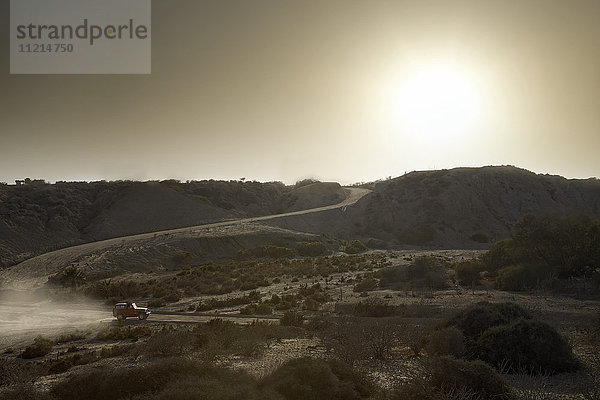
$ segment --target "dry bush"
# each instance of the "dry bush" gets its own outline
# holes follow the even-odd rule
[[[97,333],[97,339],[106,341],[111,340],[119,340],[130,339],[136,341],[143,337],[148,337],[152,335],[152,331],[150,327],[144,326],[138,326],[130,327],[132,326],[125,327],[120,326],[116,327],[106,328]]]
[[[39,336],[34,339],[34,343],[31,345],[26,347],[24,351],[18,356],[25,359],[41,357],[46,355],[51,352],[54,345],[54,343],[51,339]]]
[[[175,328],[172,326],[163,326],[162,330],[153,334],[143,345],[143,351],[153,356],[171,356],[180,355],[188,352],[193,348],[195,339],[194,335],[188,329],[182,328]]]
[[[304,315],[298,312],[294,311],[288,311],[283,314],[279,321],[280,325],[285,326],[290,326],[301,327],[304,323],[305,319]]]

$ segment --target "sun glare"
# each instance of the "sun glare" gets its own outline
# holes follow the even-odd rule
[[[480,96],[475,80],[458,68],[450,65],[437,65],[430,67],[421,67],[407,74],[397,87],[394,113],[403,131],[409,134],[412,138],[422,142],[453,140],[461,139],[474,128],[481,115]]]

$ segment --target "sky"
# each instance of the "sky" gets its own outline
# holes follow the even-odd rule
[[[152,0],[152,73],[148,75],[9,75],[9,0],[0,0],[0,123],[0,181],[9,182],[27,177],[50,180],[241,179],[291,183],[308,177],[348,184],[401,175],[410,171],[486,165],[513,165],[537,172],[576,178],[600,177],[600,2],[596,0],[413,1],[353,0]]]

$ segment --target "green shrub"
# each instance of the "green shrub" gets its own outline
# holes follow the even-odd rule
[[[345,252],[349,254],[356,254],[364,252],[368,249],[367,248],[363,243],[358,240],[353,240],[345,246],[344,251]]]
[[[557,333],[555,329],[542,322],[530,320],[520,320],[511,324],[494,327],[483,333],[476,343],[476,357],[498,367],[507,366],[514,372],[525,372],[533,374],[550,374],[571,371],[577,368],[577,363],[567,342]]]
[[[518,264],[500,269],[495,280],[495,284],[497,288],[502,290],[519,291],[532,289],[554,276],[556,269],[538,264]]]
[[[512,230],[510,239],[496,243],[482,258],[488,270],[493,271],[513,265],[526,265],[540,267],[558,267],[557,271],[560,278],[578,277],[586,276],[589,266],[600,265],[600,248],[597,244],[600,240],[600,220],[581,215],[575,215],[562,218],[550,215],[540,216],[527,215],[517,222]]]
[[[518,319],[527,319],[531,318],[528,312],[519,306],[513,303],[498,303],[480,302],[457,313],[446,321],[441,324],[446,327],[454,326],[461,330],[466,338],[471,341],[476,339],[486,330],[493,327],[510,323]]]
[[[304,315],[298,312],[294,311],[288,311],[283,314],[279,321],[281,326],[292,326],[301,327],[304,323],[305,318]]]
[[[286,400],[302,400],[359,399],[369,396],[375,392],[374,387],[366,378],[350,367],[337,360],[322,360],[305,357],[286,362],[270,375],[265,378],[262,383],[263,387],[270,388],[283,395]]]
[[[33,344],[25,348],[25,350],[21,353],[19,357],[26,359],[41,357],[46,355],[52,351],[54,343],[51,339],[39,336],[34,339]]]
[[[458,282],[461,286],[474,286],[480,284],[480,272],[482,272],[484,268],[483,264],[476,260],[465,260],[455,264],[454,268]]]

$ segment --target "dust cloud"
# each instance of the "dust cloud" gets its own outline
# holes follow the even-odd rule
[[[92,324],[112,319],[111,308],[99,302],[95,302],[76,296],[70,296],[66,298],[56,299],[41,291],[28,292],[11,290],[2,290],[0,294],[0,349],[22,345],[31,341],[33,337],[40,335],[51,337],[84,328]]]

